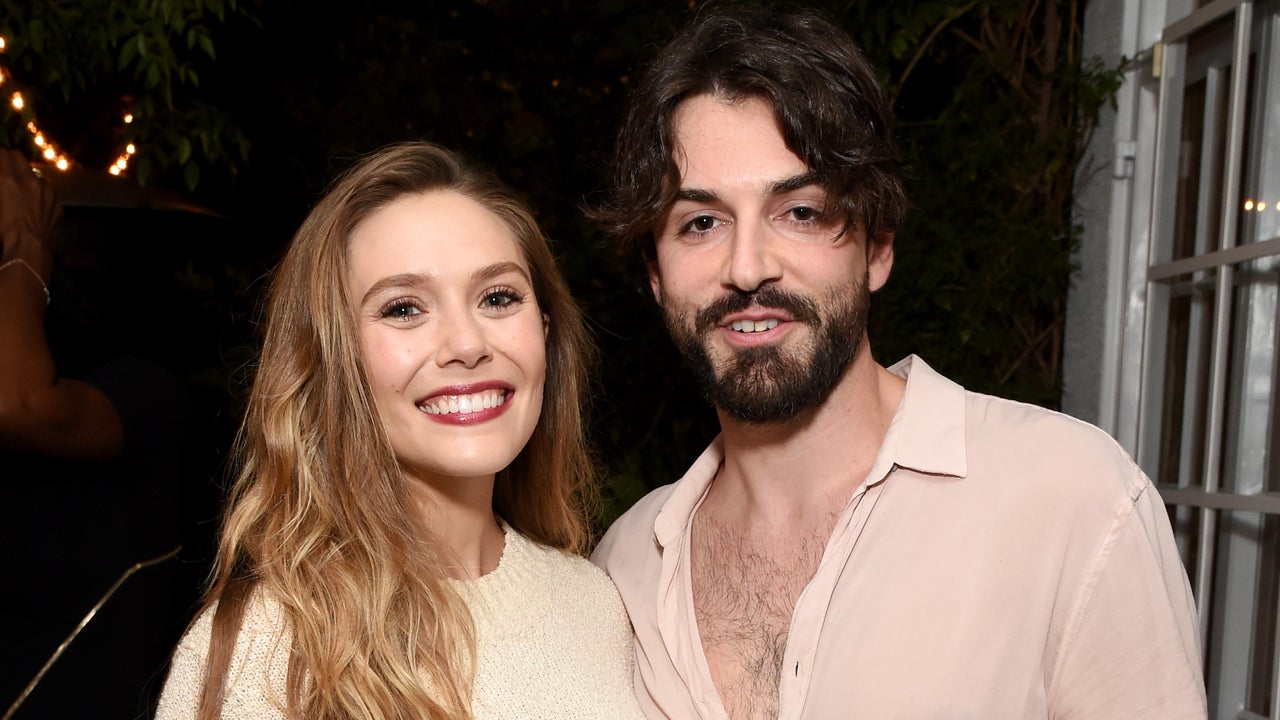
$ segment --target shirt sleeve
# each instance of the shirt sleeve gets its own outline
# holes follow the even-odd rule
[[[1050,688],[1050,717],[1056,720],[1099,720],[1144,717],[1172,720],[1207,718],[1207,709],[1194,603],[1161,498],[1145,477],[1143,487],[1127,512],[1119,513],[1111,532],[1101,545],[1090,570],[1077,593],[1073,617],[1063,641],[1060,662]]]

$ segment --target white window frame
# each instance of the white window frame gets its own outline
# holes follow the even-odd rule
[[[1257,638],[1255,611],[1264,517],[1280,515],[1280,493],[1266,488],[1267,473],[1276,473],[1276,413],[1277,283],[1238,284],[1237,270],[1273,260],[1269,272],[1280,264],[1280,232],[1241,242],[1236,229],[1243,203],[1241,166],[1280,199],[1280,149],[1244,159],[1246,96],[1251,81],[1264,90],[1252,105],[1252,134],[1262,133],[1262,147],[1280,148],[1280,22],[1275,19],[1277,3],[1264,0],[1215,0],[1195,9],[1191,0],[1126,0],[1119,52],[1134,61],[1117,98],[1110,210],[1108,219],[1107,307],[1102,335],[1097,423],[1120,441],[1154,479],[1174,515],[1184,556],[1196,560],[1188,569],[1199,606],[1212,718],[1262,719],[1246,708],[1256,643],[1270,643],[1272,656],[1269,693],[1271,718],[1280,718],[1280,607],[1267,607],[1275,637]],[[1220,188],[1216,227],[1208,227],[1208,206],[1200,207],[1194,254],[1179,259],[1160,257],[1172,234],[1174,194],[1167,191],[1178,168],[1182,90],[1192,72],[1206,73],[1206,109],[1219,97],[1229,102],[1224,126],[1207,111],[1203,137],[1226,134],[1223,163],[1202,162],[1199,188]],[[1195,392],[1186,393],[1179,478],[1158,478],[1169,281],[1189,277],[1213,289],[1201,302],[1193,299],[1188,333],[1203,332],[1210,351],[1203,359],[1188,351],[1187,385],[1201,373],[1210,372],[1202,406]],[[1226,74],[1187,56],[1187,40],[1200,31],[1223,22],[1233,23]],[[1203,433],[1202,457],[1194,464],[1189,432]],[[1259,54],[1251,76],[1244,71],[1255,43]],[[1221,513],[1231,511],[1230,533],[1218,524]],[[1233,302],[1236,306],[1236,338],[1232,336]],[[1265,9],[1262,19],[1255,17],[1255,6]]]

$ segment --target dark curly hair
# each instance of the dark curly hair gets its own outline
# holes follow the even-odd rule
[[[695,18],[659,52],[631,98],[628,113],[619,133],[603,197],[587,214],[628,248],[641,243],[645,254],[652,254],[653,230],[674,201],[681,179],[675,156],[674,115],[684,100],[704,93],[734,102],[757,97],[772,105],[785,145],[804,161],[845,213],[845,221],[863,227],[869,236],[898,228],[908,207],[892,132],[889,102],[873,68],[849,35],[813,11],[785,11],[752,4],[713,9]]]

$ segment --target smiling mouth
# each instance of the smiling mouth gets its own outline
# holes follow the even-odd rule
[[[508,391],[501,389],[492,389],[470,394],[456,395],[444,395],[431,398],[417,405],[421,412],[432,415],[466,414],[478,412],[500,406],[507,401]]]
[[[776,319],[769,319],[760,321],[744,320],[736,320],[731,323],[730,327],[733,331],[743,333],[750,333],[763,332],[777,327],[780,322]]]

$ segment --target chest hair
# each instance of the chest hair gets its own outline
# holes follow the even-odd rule
[[[694,517],[691,541],[691,572],[696,621],[704,650],[718,693],[731,719],[776,719],[778,712],[780,675],[792,616],[798,597],[816,571],[835,520],[835,514],[804,531],[760,538],[702,514]]]

